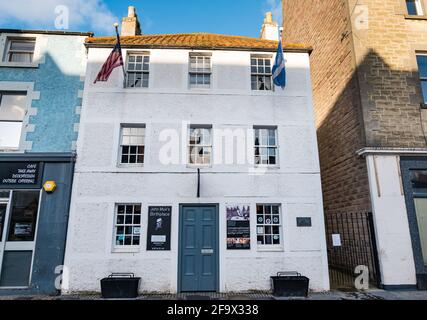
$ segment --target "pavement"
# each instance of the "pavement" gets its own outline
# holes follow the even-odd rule
[[[191,300],[195,301],[206,300],[258,300],[333,300],[419,300],[427,300],[427,291],[387,291],[376,289],[373,290],[354,292],[334,291],[315,293],[310,293],[307,298],[299,298],[275,297],[268,292],[252,293],[241,293],[237,294],[231,293],[227,294],[215,293],[202,294],[204,293],[182,294],[144,294],[135,299],[129,300]],[[53,296],[0,296],[0,300],[88,300],[103,300],[99,294],[89,294],[87,295],[75,295]]]

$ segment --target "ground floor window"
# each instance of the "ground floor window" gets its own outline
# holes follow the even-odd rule
[[[257,242],[259,246],[270,245],[281,245],[281,210],[280,205],[262,204],[257,204]]]
[[[118,204],[116,207],[115,225],[114,229],[115,235],[115,247],[132,246],[140,246],[141,228],[141,204]]]

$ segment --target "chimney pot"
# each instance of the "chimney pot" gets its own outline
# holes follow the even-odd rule
[[[273,20],[273,16],[272,12],[267,12],[265,15],[264,22],[261,29],[261,38],[267,40],[274,40],[278,41],[279,39],[279,28],[278,23]]]
[[[141,35],[141,30],[140,25],[136,11],[136,8],[133,6],[129,6],[128,9],[128,16],[123,18],[122,20],[122,24],[121,35],[124,36],[130,36]]]
[[[128,17],[132,17],[131,18],[136,16],[135,7],[133,6],[129,6],[128,9]]]

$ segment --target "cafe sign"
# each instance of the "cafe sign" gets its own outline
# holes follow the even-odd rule
[[[41,164],[37,162],[14,162],[10,163],[0,162],[0,186],[4,188],[40,188]]]

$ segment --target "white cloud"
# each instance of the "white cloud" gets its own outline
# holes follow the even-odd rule
[[[55,29],[55,20],[57,16],[54,9],[58,6],[67,6],[69,13],[69,30],[92,31],[102,33],[113,34],[113,29],[112,24],[119,21],[102,0],[0,0],[0,6],[1,18],[0,23],[4,28],[12,24],[15,26],[19,24],[23,28],[46,29]]]
[[[264,7],[266,12],[267,11],[271,11],[273,14],[273,19],[279,23],[280,25],[282,22],[282,1],[280,0],[265,0]]]

